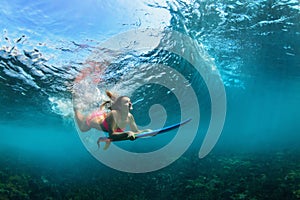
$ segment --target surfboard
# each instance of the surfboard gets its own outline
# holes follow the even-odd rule
[[[135,139],[152,136],[156,136],[155,135],[164,133],[172,130],[178,128],[183,125],[186,124],[192,120],[193,119],[189,118],[181,122],[165,127],[158,129],[152,131],[139,133],[135,134]],[[129,140],[129,138],[115,139],[116,138],[104,137],[100,137],[97,142],[99,148],[100,146],[100,142],[105,142],[106,144],[104,148],[105,149],[107,149],[109,146],[110,142],[114,142],[119,141]]]
[[[145,132],[137,134],[135,134],[135,138],[141,138],[150,136],[154,136],[158,134],[164,133],[174,129],[178,128],[183,125],[191,121],[191,118],[188,119],[179,123],[174,124],[160,129],[154,130],[149,132]]]

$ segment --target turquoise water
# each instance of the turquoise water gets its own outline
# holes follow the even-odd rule
[[[221,1],[99,1],[95,0],[79,1],[47,1],[2,0],[0,10],[1,24],[0,77],[1,94],[0,99],[0,152],[0,199],[189,199],[300,199],[299,135],[300,120],[300,8],[299,1]],[[178,122],[185,114],[195,119],[182,130],[184,134],[196,134],[191,144],[179,159],[164,168],[146,173],[127,173],[109,167],[98,161],[80,137],[73,119],[72,89],[76,78],[91,63],[107,61],[104,74],[90,73],[103,81],[81,91],[93,94],[89,102],[82,104],[93,107],[105,88],[114,89],[121,94],[129,93],[133,83],[138,82],[144,86],[133,92],[131,98],[134,103],[133,114],[139,127],[147,126],[154,129],[165,119],[167,125]],[[210,122],[213,105],[205,78],[195,71],[194,66],[185,59],[162,48],[167,43],[160,42],[159,48],[141,53],[130,51],[114,52],[99,48],[103,42],[123,32],[140,29],[153,28],[179,32],[198,42],[195,48],[204,49],[217,68],[226,92],[226,117],[222,133],[212,151],[201,160],[198,155]],[[179,91],[185,94],[185,86],[196,92],[197,104],[180,104],[175,94],[178,89],[147,85],[148,81],[164,75],[156,64],[163,64],[175,69],[187,79],[186,85],[180,84]],[[118,147],[134,152],[151,152],[167,145],[175,138],[176,130],[153,138],[117,143]],[[148,114],[150,107],[158,103],[164,107],[164,111],[159,110],[152,113],[157,122],[150,125],[152,118]],[[209,70],[206,74],[214,84],[219,78]],[[151,78],[147,79],[145,72],[151,72]],[[200,121],[195,113],[200,109]],[[173,75],[171,81],[175,83],[177,76]],[[174,150],[181,148],[182,142]],[[208,60],[204,66],[210,66]],[[183,100],[190,101],[189,96]],[[90,135],[98,132],[84,133]]]

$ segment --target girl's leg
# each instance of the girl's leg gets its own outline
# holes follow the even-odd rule
[[[74,110],[75,114],[75,118],[78,126],[81,132],[85,132],[90,130],[91,129],[90,126],[89,127],[86,123],[86,117],[78,111],[75,108]]]

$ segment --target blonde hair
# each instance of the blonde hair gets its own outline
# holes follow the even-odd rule
[[[115,101],[117,97],[117,95],[112,93],[113,92],[111,92],[107,90],[106,91],[106,95],[113,101]]]
[[[111,110],[120,110],[120,106],[122,98],[127,97],[129,96],[119,96],[119,97],[115,94],[107,90],[106,91],[106,95],[112,100],[107,102],[111,103],[110,107],[108,108]]]

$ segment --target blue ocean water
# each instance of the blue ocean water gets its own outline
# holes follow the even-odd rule
[[[1,132],[0,139],[1,162],[0,169],[0,199],[162,199],[166,198],[205,199],[300,199],[299,135],[300,127],[300,6],[298,0],[281,0],[233,1],[229,0],[155,1],[104,1],[93,0],[79,1],[75,0],[61,1],[56,0],[32,1],[16,0],[10,1],[2,0],[0,10],[1,24],[0,51],[0,108],[1,112],[0,121]],[[171,165],[157,171],[137,174],[117,171],[103,164],[92,156],[77,132],[73,117],[72,91],[75,80],[90,63],[104,62],[112,60],[108,66],[102,81],[92,93],[94,98],[106,88],[112,88],[121,94],[128,92],[134,83],[141,81],[145,86],[136,91],[131,98],[135,104],[132,112],[139,126],[145,126],[151,122],[148,112],[152,105],[159,104],[164,107],[167,125],[178,122],[183,114],[172,89],[155,85],[148,85],[143,71],[151,72],[150,81],[165,74],[153,63],[167,65],[179,71],[188,81],[187,86],[195,91],[199,105],[182,106],[185,112],[195,119],[194,112],[200,108],[200,120],[192,122],[199,127],[185,132],[197,132],[196,137],[183,155]],[[219,72],[226,91],[226,119],[219,139],[211,152],[204,159],[199,159],[198,154],[211,120],[212,104],[208,87],[203,77],[193,69],[192,65],[178,55],[160,49],[140,54],[133,52],[114,52],[99,48],[104,41],[126,31],[151,28],[175,31],[188,36],[197,42],[207,53]],[[164,147],[175,137],[176,131],[152,138],[118,143],[119,147],[135,152],[150,152]],[[154,118],[163,120],[161,112],[154,112]]]

